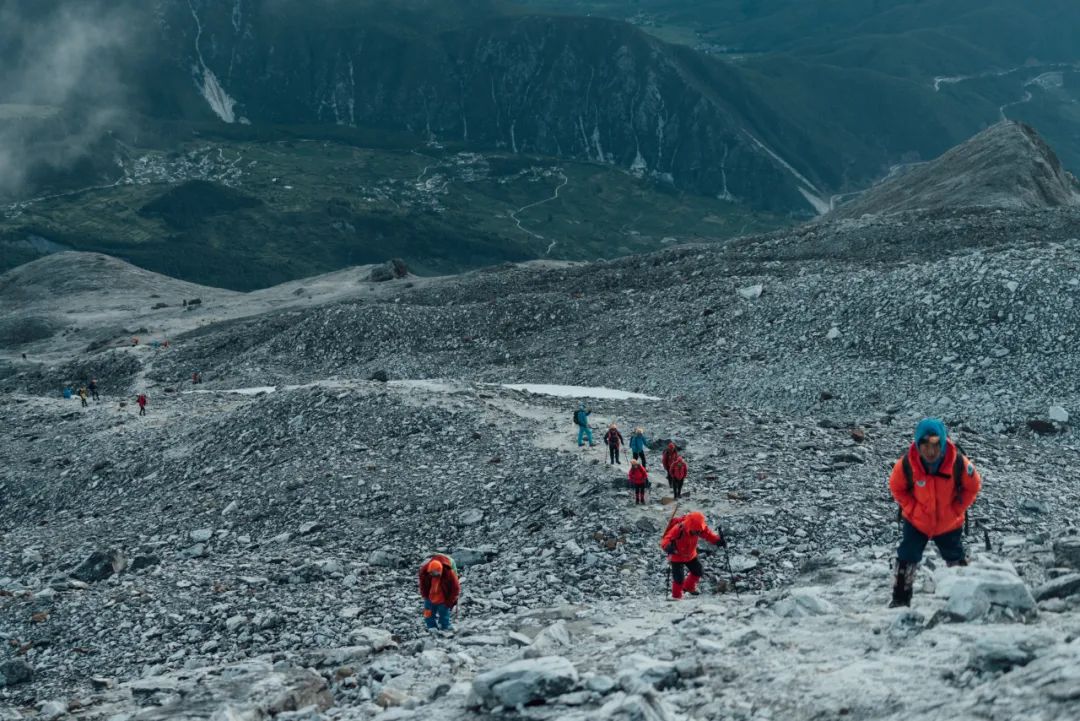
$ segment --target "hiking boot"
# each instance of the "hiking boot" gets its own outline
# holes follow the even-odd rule
[[[889,608],[904,607],[909,607],[911,603],[913,592],[913,587],[916,565],[902,561],[898,563],[893,588],[892,597],[889,604]]]
[[[947,561],[946,564],[947,567],[961,567],[970,565],[966,557],[961,559],[953,561]]]

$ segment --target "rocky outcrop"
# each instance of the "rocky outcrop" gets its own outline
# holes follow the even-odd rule
[[[1080,188],[1075,177],[1064,169],[1054,152],[1032,127],[1019,122],[1003,121],[991,127],[932,161],[912,167],[878,184],[829,213],[829,219],[848,218],[911,211],[929,211],[972,207],[1014,210],[1080,206]]]

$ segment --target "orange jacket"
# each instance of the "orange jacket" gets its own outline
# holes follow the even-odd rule
[[[711,543],[716,544],[720,543],[721,537],[706,526],[704,518],[699,512],[694,512],[674,521],[661,540],[660,545],[668,555],[668,561],[675,563],[684,563],[694,560],[698,553],[697,546],[699,537]]]
[[[909,448],[907,455],[912,471],[912,487],[909,492],[902,458],[896,462],[889,480],[890,491],[901,509],[903,517],[917,529],[932,538],[963,527],[965,512],[973,503],[981,487],[981,478],[974,466],[967,458],[963,456],[962,481],[962,492],[958,498],[953,475],[958,449],[952,441],[946,441],[945,455],[936,474],[932,475],[927,472],[915,444]]]
[[[419,583],[420,593],[423,599],[430,600],[432,582],[435,578],[428,573],[427,568],[430,560],[439,560],[444,567],[441,576],[438,581],[443,599],[440,603],[448,607],[453,607],[456,603],[460,594],[460,584],[457,576],[452,569],[452,564],[449,558],[441,554],[436,554],[422,564],[419,571]]]

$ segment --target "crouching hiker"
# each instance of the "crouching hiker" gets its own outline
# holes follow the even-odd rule
[[[680,517],[673,517],[660,543],[661,548],[667,553],[671,568],[672,583],[671,592],[671,600],[680,600],[685,592],[696,596],[699,592],[697,586],[704,573],[704,569],[698,557],[698,539],[703,538],[710,543],[726,547],[727,543],[722,534],[714,532],[707,526],[705,517],[701,512],[695,511]]]
[[[648,480],[648,473],[646,468],[636,459],[632,459],[628,475],[629,484],[634,492],[635,504],[645,504],[645,499],[646,487]]]
[[[440,629],[448,631],[452,629],[450,618],[450,611],[456,604],[460,594],[460,584],[453,560],[447,555],[437,554],[422,564],[419,573],[419,582],[420,594],[423,600],[423,615],[426,628],[430,630]]]
[[[981,487],[980,475],[954,442],[948,439],[946,426],[939,419],[927,418],[917,425],[913,442],[905,455],[895,463],[889,482],[890,491],[899,505],[902,518],[902,539],[898,547],[896,572],[890,607],[910,606],[916,569],[928,541],[932,538],[947,566],[967,565],[963,542],[963,527],[967,510],[973,503]]]

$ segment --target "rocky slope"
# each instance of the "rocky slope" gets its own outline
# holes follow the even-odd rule
[[[1065,170],[1052,150],[1032,127],[1004,120],[949,151],[937,159],[917,166],[888,179],[831,212],[829,218],[856,218],[866,215],[961,208],[972,206],[1018,210],[1080,205],[1080,186],[1074,176]]]
[[[602,264],[534,263],[445,278],[372,281],[372,268],[356,269],[250,294],[192,288],[95,255],[61,254],[0,276],[0,292],[13,312],[59,319],[39,336],[5,340],[0,423],[11,431],[0,444],[0,718],[373,718],[726,719],[850,717],[864,719],[1011,718],[1034,709],[1045,719],[1075,718],[1080,589],[1074,468],[1080,460],[1069,419],[1078,408],[1071,336],[1080,284],[1080,249],[1069,210],[974,212],[820,224],[787,235],[752,238],[728,249],[684,248]],[[960,571],[941,569],[930,551],[912,611],[885,610],[896,525],[884,479],[919,417],[942,414],[986,478],[967,541],[978,563]],[[656,453],[667,437],[684,443],[691,471],[683,510],[699,508],[728,535],[736,596],[723,554],[706,549],[707,593],[678,606],[664,601],[664,563],[656,542],[671,509],[654,454],[652,494],[646,507],[632,506],[621,468],[608,467],[599,448],[576,448],[568,415],[578,396],[589,399],[598,435],[609,420],[647,427]],[[452,552],[466,569],[456,637],[427,637],[420,628],[414,581],[416,566],[435,549]],[[504,387],[517,382],[573,383],[645,391],[656,398],[630,398],[589,388],[548,390],[563,399]],[[97,375],[104,399],[88,408],[57,397],[60,384]],[[830,237],[871,252],[825,261],[811,251]],[[146,390],[152,400],[147,418],[133,412],[133,393]],[[137,348],[127,344],[133,325],[149,331]],[[68,279],[63,270],[82,264],[96,272]],[[145,345],[168,336],[169,349]]]

